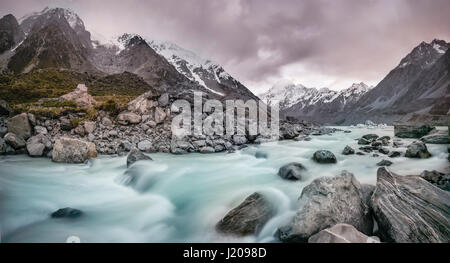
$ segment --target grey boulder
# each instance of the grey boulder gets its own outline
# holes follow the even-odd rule
[[[31,135],[32,129],[29,121],[28,116],[25,112],[15,116],[9,119],[7,126],[8,127],[8,131],[9,133],[13,133],[25,140],[29,138]]]
[[[249,196],[239,205],[230,211],[217,223],[216,227],[217,231],[227,234],[239,235],[240,236],[254,234],[258,233],[267,222],[275,213],[275,208],[264,196],[259,193],[254,193]]]
[[[90,158],[95,158],[98,154],[94,143],[72,138],[65,137],[61,137],[55,141],[53,148],[52,155],[52,159],[54,162],[65,163],[83,163]]]
[[[412,158],[422,158],[422,159],[431,157],[431,155],[428,151],[427,147],[426,147],[425,143],[418,141],[416,141],[407,146],[407,151],[406,149],[405,157]]]
[[[377,237],[370,237],[362,233],[355,228],[351,225],[347,224],[337,224],[332,227],[323,230],[316,234],[312,236],[308,239],[308,243],[381,243]]]
[[[377,181],[376,188],[371,199],[371,205],[379,230],[379,235],[382,241],[387,242],[410,243],[448,243],[450,240],[450,193],[434,186],[418,176],[401,176],[393,173],[384,167],[380,167],[377,173]]]
[[[13,133],[10,132],[6,134],[3,139],[4,139],[6,143],[12,147],[12,148],[17,150],[18,149],[24,148],[26,145],[26,144],[25,140],[21,137]]]
[[[354,226],[360,231],[368,235],[372,233],[373,223],[369,209],[365,203],[360,184],[352,174],[346,171],[342,171],[340,175],[333,177],[323,177],[316,179],[310,184],[304,188],[299,199],[300,207],[290,224],[279,229],[279,237],[282,242],[305,242],[313,235],[324,229],[328,228],[339,223],[346,223]]]
[[[300,180],[302,179],[302,175],[306,170],[306,168],[300,163],[295,162],[291,162],[283,166],[279,169],[278,174],[281,178],[291,180]]]
[[[344,155],[348,155],[355,154],[355,150],[349,146],[347,145],[344,149],[342,153]]]
[[[130,152],[127,157],[127,167],[129,167],[133,164],[138,161],[148,160],[152,160],[153,159],[148,156],[147,156],[138,149],[134,148],[130,151]]]
[[[320,151],[316,151],[313,155],[313,160],[319,163],[336,163],[337,161],[335,155],[331,152],[327,150],[318,150]]]

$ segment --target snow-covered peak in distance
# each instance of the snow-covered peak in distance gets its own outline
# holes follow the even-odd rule
[[[354,102],[355,101],[372,88],[364,83],[355,83],[349,88],[339,91],[331,90],[328,88],[315,89],[317,88],[308,88],[300,84],[297,85],[290,81],[286,80],[282,80],[277,83],[268,91],[259,96],[267,105],[279,104],[280,109],[286,109],[297,104],[297,107],[303,108],[320,103],[325,104],[331,103],[340,97],[340,104],[346,105],[345,104],[350,101]]]

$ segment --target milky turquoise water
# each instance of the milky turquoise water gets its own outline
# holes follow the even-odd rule
[[[313,140],[306,142],[285,141],[268,143],[258,146],[251,146],[235,153],[173,155],[160,153],[150,155],[154,161],[137,163],[126,171],[126,157],[103,156],[84,164],[74,165],[53,163],[48,159],[23,156],[0,156],[0,222],[2,242],[64,242],[73,235],[85,242],[273,242],[276,229],[289,221],[295,212],[297,201],[303,187],[317,177],[337,175],[343,169],[353,172],[361,183],[376,183],[376,164],[384,157],[358,156],[345,156],[340,153],[346,145],[357,148],[356,139],[367,133],[393,136],[393,127],[382,129],[367,129],[353,128],[351,133],[338,132],[330,136],[312,136]],[[275,217],[269,221],[258,235],[240,238],[221,235],[214,230],[214,226],[226,213],[255,191],[262,193],[276,205],[278,211]],[[427,145],[434,157],[424,160],[414,160],[402,157],[391,159],[394,163],[389,169],[400,174],[418,174],[425,169],[450,172],[447,156],[447,145]],[[293,161],[300,162],[308,169],[303,180],[295,182],[283,180],[276,175],[280,166]],[[49,215],[63,206],[81,209],[85,214],[79,219],[51,219]],[[334,152],[338,160],[338,164],[316,164],[310,159],[314,152],[320,149],[326,149]],[[253,156],[258,150],[268,154],[268,159],[258,159]],[[413,140],[403,140],[405,146]],[[126,184],[132,176],[133,184]],[[405,147],[396,149],[405,152]]]

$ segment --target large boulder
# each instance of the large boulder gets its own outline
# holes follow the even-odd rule
[[[33,157],[39,157],[43,155],[44,153],[52,148],[52,144],[50,140],[44,135],[42,134],[38,134],[38,135],[31,137],[27,140],[27,142],[26,146],[28,154]]]
[[[339,223],[346,223],[354,226],[360,231],[368,235],[372,234],[373,223],[369,209],[365,203],[360,184],[352,174],[346,171],[342,171],[340,175],[333,177],[323,177],[316,179],[310,184],[304,188],[299,199],[300,207],[290,224],[279,229],[279,236],[281,241],[286,242],[306,242],[308,238],[322,230]]]
[[[159,106],[164,107],[168,105],[169,103],[169,94],[167,93],[162,94],[158,99],[158,102]]]
[[[347,145],[344,149],[342,153],[344,155],[348,155],[355,154],[355,150],[349,146]]]
[[[140,151],[139,149],[133,148],[128,155],[127,160],[127,167],[129,167],[133,164],[138,161],[148,160],[152,160],[153,159],[148,156],[147,156]]]
[[[8,103],[4,100],[0,99],[0,116],[5,116],[3,115],[9,116],[12,112],[12,110]]]
[[[327,150],[318,150],[320,151],[316,151],[313,155],[313,160],[319,163],[336,163],[337,161],[335,155],[331,152]]]
[[[94,98],[90,95],[89,95],[87,86],[84,84],[78,84],[74,91],[64,95],[59,98],[60,100],[65,101],[72,101],[76,102],[79,106],[84,107],[92,107],[96,102]]]
[[[279,169],[278,174],[281,178],[291,180],[300,180],[302,179],[302,175],[306,170],[306,168],[300,163],[295,162],[291,162],[283,166]]]
[[[374,212],[374,216],[379,228],[379,235],[382,241],[389,242],[409,243],[436,242],[448,243],[450,240],[450,193],[434,186],[418,176],[402,176],[392,173],[386,167],[378,168],[376,188],[371,199],[371,206]]]
[[[431,171],[425,170],[420,175],[420,177],[424,179],[430,183],[444,190],[449,191],[450,191],[450,174],[446,174],[439,172],[435,170]]]
[[[216,226],[216,229],[220,232],[228,234],[241,235],[241,236],[246,235],[255,234],[259,232],[265,224],[275,213],[275,209],[271,203],[262,195],[258,193],[254,193],[248,197],[238,206],[227,213],[224,218],[220,220]]]
[[[368,140],[373,141],[371,140],[376,140],[379,136],[376,134],[365,134],[367,135],[363,135],[362,138]]]
[[[370,237],[362,233],[355,228],[351,225],[347,224],[337,224],[332,227],[323,230],[316,234],[312,236],[308,239],[308,243],[381,243],[377,238]]]
[[[232,138],[235,145],[241,145],[247,143],[247,138],[243,135],[233,135],[233,137]]]
[[[155,108],[155,112],[154,119],[157,124],[158,124],[162,123],[166,117],[166,113],[165,112],[162,108],[158,107]]]
[[[429,125],[425,124],[404,123],[397,123],[395,124],[394,125],[394,134],[396,137],[403,138],[420,138],[426,135],[434,128]]]
[[[6,143],[12,147],[12,148],[17,150],[18,149],[24,148],[26,145],[26,143],[24,139],[22,139],[22,137],[16,135],[16,134],[10,132],[6,134],[3,139],[4,139]]]
[[[149,113],[149,110],[154,107],[158,105],[157,101],[156,101],[152,99],[156,99],[156,95],[153,91],[149,91],[139,96],[133,100],[128,104],[128,110],[134,112],[136,112],[140,114],[145,114]]]
[[[132,112],[123,112],[119,114],[117,118],[118,123],[122,125],[137,124],[141,122],[141,116],[138,115]]]
[[[83,163],[90,158],[95,158],[98,154],[95,147],[94,143],[72,138],[62,137],[55,141],[53,148],[52,155],[52,159],[54,162],[69,163]]]
[[[13,133],[18,136],[25,140],[29,138],[31,136],[32,128],[29,121],[28,116],[25,112],[15,116],[9,119],[7,126],[10,133]]]
[[[407,151],[406,149],[405,157],[412,158],[427,158],[431,157],[431,155],[428,151],[427,147],[426,147],[425,143],[418,141],[416,141],[407,146]]]

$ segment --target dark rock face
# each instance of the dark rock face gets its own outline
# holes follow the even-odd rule
[[[336,224],[334,226],[321,231],[318,233],[312,236],[308,239],[308,243],[377,243],[381,242],[378,239],[370,237],[362,233],[355,228],[351,225],[347,224]]]
[[[387,160],[384,160],[380,161],[378,164],[377,162],[377,166],[389,166],[393,164],[391,161]]]
[[[428,151],[427,147],[426,146],[423,142],[419,142],[417,141],[412,143],[407,147],[407,149],[405,155],[405,157],[412,158],[422,158],[422,159],[431,157],[431,155]]]
[[[358,141],[358,144],[361,145],[368,145],[372,142],[364,138],[360,138]]]
[[[283,166],[279,169],[278,174],[281,178],[291,180],[300,180],[302,179],[302,175],[306,169],[301,163],[292,162]]]
[[[66,207],[58,210],[51,214],[51,217],[54,218],[68,218],[73,219],[81,217],[83,214],[84,213],[80,210],[71,208],[70,207]]]
[[[242,235],[240,236],[254,234],[259,232],[267,221],[275,214],[275,209],[265,198],[265,197],[258,193],[254,193],[248,197],[238,206],[226,214],[224,218],[220,220],[216,226],[216,229],[220,232],[227,234]]]
[[[420,174],[420,178],[421,177],[430,183],[444,190],[449,191],[450,191],[450,174],[446,174],[433,170],[434,171],[429,171],[425,170]]]
[[[0,19],[0,54],[12,48],[18,44],[25,38],[25,35],[18,23],[18,22],[14,16],[9,14],[4,16],[4,17]]]
[[[381,240],[386,242],[413,243],[433,243],[437,242],[442,243],[446,243],[450,241],[450,193],[432,185],[418,176],[400,176],[390,172],[386,167],[378,168],[376,188],[371,199],[371,206],[374,212],[374,217],[378,224]]]
[[[367,206],[368,207],[370,207],[370,200],[375,189],[375,185],[365,184],[361,184],[361,191],[363,196],[364,202]]]
[[[365,139],[368,140],[376,140],[379,136],[375,134],[367,134],[361,137]]]
[[[344,155],[348,155],[355,154],[355,150],[349,146],[347,145],[344,149],[342,153]]]
[[[392,151],[394,152],[389,153],[388,157],[393,158],[401,156],[401,153],[397,151]]]
[[[313,160],[319,163],[336,163],[337,161],[335,156],[332,152],[325,150],[318,150],[320,151],[316,151],[313,156]]]
[[[403,138],[420,138],[426,135],[434,128],[429,125],[413,124],[394,124],[394,134],[396,137]]]
[[[134,163],[138,161],[147,160],[152,160],[152,159],[144,154],[139,150],[135,148],[133,149],[132,149],[128,155],[127,160],[127,167],[129,167]]]
[[[369,209],[364,202],[364,197],[361,191],[361,185],[352,174],[346,171],[342,171],[341,175],[333,177],[324,177],[316,179],[309,185],[304,188],[299,199],[301,206],[297,213],[290,224],[279,229],[279,236],[282,242],[306,242],[308,238],[322,230],[339,223],[346,223],[354,226],[360,231],[366,234],[371,235],[373,224]]]

